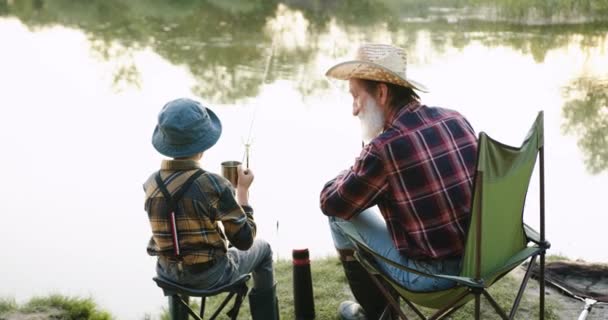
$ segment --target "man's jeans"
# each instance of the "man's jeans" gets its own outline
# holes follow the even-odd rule
[[[159,275],[191,288],[212,289],[225,285],[234,281],[243,274],[247,274],[253,272],[254,288],[260,290],[271,289],[274,284],[272,253],[270,245],[264,240],[260,239],[256,239],[250,249],[243,251],[232,248],[228,249],[226,255],[218,258],[218,262],[209,269],[200,273],[194,273],[188,272],[187,268],[180,272],[176,263],[157,263],[157,272]]]
[[[457,275],[460,270],[460,259],[451,259],[436,261],[419,261],[403,256],[395,247],[390,237],[384,219],[374,207],[362,212],[348,221],[340,218],[333,217],[329,217],[329,224],[334,244],[337,249],[354,249],[354,246],[342,231],[339,225],[341,223],[350,223],[357,231],[363,240],[368,246],[381,255],[402,265],[429,273],[436,273],[452,275]],[[434,291],[453,287],[456,283],[446,280],[426,277],[403,271],[381,261],[377,261],[380,268],[387,274],[397,282],[408,289],[414,291]]]

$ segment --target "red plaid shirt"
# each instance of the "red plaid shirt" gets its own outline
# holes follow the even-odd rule
[[[476,160],[477,140],[474,131],[466,119],[456,111],[424,106],[417,102],[413,102],[389,116],[389,124],[381,134],[366,145],[352,167],[324,185],[320,198],[321,208],[325,215],[349,219],[369,207],[377,204],[385,220],[391,237],[397,249],[405,256],[422,259],[439,259],[460,256],[463,251],[470,215],[471,192]]]

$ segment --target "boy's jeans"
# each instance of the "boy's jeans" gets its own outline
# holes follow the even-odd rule
[[[193,273],[188,271],[186,266],[183,271],[179,271],[177,263],[170,262],[168,263],[157,263],[157,272],[160,276],[164,277],[188,287],[204,289],[212,289],[235,281],[239,276],[249,273],[253,273],[254,287],[259,290],[263,290],[272,288],[274,284],[272,253],[270,245],[264,240],[260,239],[256,239],[250,249],[243,251],[233,248],[229,248],[225,256],[218,258],[218,262],[209,269],[200,273]]]

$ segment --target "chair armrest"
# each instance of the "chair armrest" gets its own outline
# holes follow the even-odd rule
[[[525,223],[523,224],[525,233],[527,240],[532,242],[536,244],[542,248],[547,249],[551,247],[550,242],[545,239],[544,242],[541,241],[539,232],[538,232],[531,227]]]
[[[535,230],[531,227],[525,223],[523,225],[525,234],[528,240],[540,245],[540,234]]]

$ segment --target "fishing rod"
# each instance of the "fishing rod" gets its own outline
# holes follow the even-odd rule
[[[257,112],[258,104],[256,104],[253,110],[248,132],[247,137],[243,142],[245,148],[242,160],[245,164],[246,169],[250,168],[249,167],[250,157],[250,151],[253,140],[252,136],[253,128],[256,117]],[[264,72],[262,79],[262,83],[263,85],[266,81],[269,73],[272,60],[274,56],[275,48],[275,39],[273,39],[272,45],[268,56],[266,62]],[[278,241],[279,231],[279,220],[277,217],[276,222],[276,236]],[[279,252],[278,248],[276,249],[277,255],[277,260],[279,260]]]
[[[252,138],[252,132],[258,105],[256,104],[253,111],[246,140],[243,142],[245,147],[245,148],[242,160],[246,165],[246,169],[249,168],[250,148],[253,141]],[[273,42],[270,53],[268,56],[265,66],[265,68],[262,80],[263,85],[266,81],[268,75],[271,63],[274,53],[275,45],[274,47],[274,40]]]

